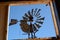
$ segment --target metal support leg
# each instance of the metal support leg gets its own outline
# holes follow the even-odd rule
[[[33,33],[31,33],[31,38],[33,38]]]
[[[30,38],[30,33],[28,33],[28,38]]]

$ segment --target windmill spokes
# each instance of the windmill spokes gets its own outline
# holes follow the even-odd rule
[[[39,11],[41,10],[37,10],[35,14],[36,17],[40,15]]]
[[[26,15],[24,16],[29,17],[27,13],[24,14]]]
[[[30,17],[34,17],[32,16],[30,11],[28,11],[29,18]]]
[[[35,32],[37,29],[37,28],[33,23],[33,28]]]
[[[33,8],[31,11],[31,15],[33,16],[34,10]]]
[[[25,14],[25,18],[26,16],[29,21],[30,16],[26,13]]]
[[[27,20],[29,19],[23,16],[24,21],[25,20]]]
[[[38,18],[42,17],[40,16],[40,15],[36,17]]]
[[[36,27],[39,28],[41,27],[39,24],[35,23]]]
[[[30,18],[25,16],[27,15],[25,15],[23,16],[28,19]]]
[[[41,9],[39,9],[36,13],[35,17],[36,15],[36,17],[40,15],[40,13],[39,13]]]
[[[42,9],[40,9],[36,12],[39,13],[39,11]]]
[[[44,20],[45,17],[37,19],[38,20]]]
[[[37,7],[34,12],[36,13],[37,11]]]
[[[40,16],[40,13],[38,13],[37,12],[36,17]]]
[[[44,23],[41,21],[36,21],[37,23],[42,24]]]
[[[34,11],[34,15],[36,16],[37,11],[37,7]]]

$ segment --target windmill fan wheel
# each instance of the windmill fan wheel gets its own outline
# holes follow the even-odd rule
[[[20,25],[23,32],[25,32],[28,33],[29,32],[29,33],[37,32],[38,30],[41,27],[41,24],[43,24],[43,21],[44,21],[44,17],[41,17],[40,13],[41,9],[36,8],[36,9],[33,9],[30,11],[29,9],[28,12],[24,14],[24,16],[22,17],[24,19],[20,20],[21,23],[20,23]],[[36,17],[36,20],[34,20],[34,17]],[[29,22],[29,24],[28,23]],[[34,21],[35,21],[35,22]],[[34,22],[34,23],[33,23]]]

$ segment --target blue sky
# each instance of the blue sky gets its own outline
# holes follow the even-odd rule
[[[32,4],[30,5],[22,5],[14,6],[10,6],[10,12],[9,17],[9,21],[10,23],[11,19],[15,19],[19,20],[17,21],[22,20],[22,16],[24,16],[24,13],[28,12],[26,11],[33,9],[31,8],[35,9],[36,8],[41,9],[40,13],[42,17],[45,17],[43,25],[40,25],[43,27],[39,28],[39,31],[37,32],[36,33],[37,38],[41,38],[52,37],[56,37],[56,35],[53,22],[51,12],[49,4],[47,7],[45,4]],[[17,39],[28,38],[28,35],[22,35],[25,34],[21,29],[20,24],[19,26],[20,22],[17,23],[17,24],[10,26],[8,26],[8,38],[9,40],[13,39]]]

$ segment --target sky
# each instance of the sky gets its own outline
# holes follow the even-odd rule
[[[39,28],[39,31],[38,32],[36,32],[36,36],[37,36],[37,38],[48,38],[48,37],[56,37],[56,32],[55,32],[54,23],[53,24],[52,13],[51,12],[50,6],[48,5],[47,7],[46,4],[30,4],[30,5],[17,5],[17,6],[10,6],[9,13],[8,14],[10,15],[8,17],[9,17],[9,21],[8,21],[8,24],[11,21],[11,19],[17,19],[19,21],[19,20],[22,20],[22,16],[24,16],[24,15],[28,10],[35,9],[35,8],[41,9],[40,14],[42,17],[45,17],[44,22],[41,26],[43,27]],[[17,24],[11,26],[8,26],[8,40],[12,40],[12,39],[25,39],[28,38],[28,35],[27,34],[26,35],[22,35],[25,34],[21,29],[21,26],[19,24],[20,24],[20,22],[18,22]],[[9,25],[9,24],[8,25]]]

